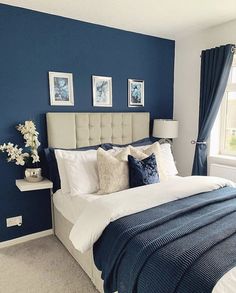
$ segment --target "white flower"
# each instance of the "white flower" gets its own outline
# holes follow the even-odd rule
[[[28,153],[22,153],[23,149],[18,147],[17,145],[14,146],[13,144],[9,142],[10,143],[6,144],[0,145],[0,149],[2,152],[6,152],[8,157],[7,160],[9,162],[16,161],[14,162],[18,165],[24,165],[25,163],[25,159],[30,156],[29,155]]]
[[[39,162],[40,159],[39,158],[38,154],[34,154],[36,155],[32,154],[31,156],[33,159],[33,163]]]
[[[20,124],[17,126],[17,130],[20,131],[23,136],[23,137],[25,140],[25,147],[27,147],[31,148],[31,158],[33,159],[33,163],[39,162],[40,160],[37,150],[40,145],[38,138],[39,133],[36,130],[36,129],[35,125],[33,121],[25,121],[24,125]]]
[[[30,157],[32,158],[32,162],[35,163],[40,161],[39,155],[37,150],[40,145],[38,138],[39,133],[36,130],[36,129],[35,125],[33,121],[25,121],[24,125],[20,124],[16,127],[18,131],[22,134],[25,141],[25,147],[31,148],[30,149],[30,153],[24,152],[23,154],[23,149],[18,147],[18,145],[14,145],[13,143],[5,143],[1,145],[0,146],[0,152],[4,152],[7,153],[8,158],[7,159],[8,162],[13,162],[13,161],[17,164],[15,165],[19,165],[23,166],[25,164],[25,160]]]

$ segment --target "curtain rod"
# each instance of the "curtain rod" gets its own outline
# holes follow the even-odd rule
[[[234,46],[231,48],[231,52],[234,54],[236,54],[236,46]],[[202,54],[200,54],[200,59],[202,56]]]

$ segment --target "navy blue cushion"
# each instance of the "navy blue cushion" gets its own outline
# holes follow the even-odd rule
[[[130,155],[128,155],[129,176],[129,184],[130,188],[136,187],[149,184],[158,183],[159,181],[159,175],[158,175],[156,159],[154,154],[151,154],[150,156],[142,160],[139,160]]]
[[[55,152],[56,148],[47,148],[45,149],[44,150],[44,155],[46,163],[46,169],[44,173],[48,175],[47,176],[53,183],[53,192],[55,192],[62,187],[61,186],[61,185],[59,173],[57,162],[55,155]],[[78,149],[66,149],[64,150],[77,151],[84,151],[92,149],[96,150],[97,149],[100,147],[101,147],[105,150],[107,150],[112,149],[112,145],[108,143],[107,144],[103,144],[94,146],[83,147]]]
[[[46,173],[44,170],[44,173],[48,174],[45,176],[53,182],[53,192],[55,192],[59,189],[61,188],[61,184],[60,179],[57,162],[56,160],[55,153],[53,148],[47,148],[45,149],[44,150],[44,155],[46,164],[45,169],[46,167]]]
[[[112,144],[113,147],[125,147],[129,145],[131,145],[135,147],[141,146],[150,145],[159,140],[158,138],[152,137],[146,137],[148,138],[144,138],[140,140],[127,144]]]

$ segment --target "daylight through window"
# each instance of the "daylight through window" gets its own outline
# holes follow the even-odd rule
[[[236,54],[234,57],[233,64],[230,73],[228,82],[221,106],[221,119],[220,140],[220,153],[226,155],[236,155]]]

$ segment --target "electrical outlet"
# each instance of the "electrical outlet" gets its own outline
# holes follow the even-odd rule
[[[17,216],[15,217],[7,218],[6,221],[6,226],[8,227],[17,226],[21,226],[22,224],[22,216]]]

